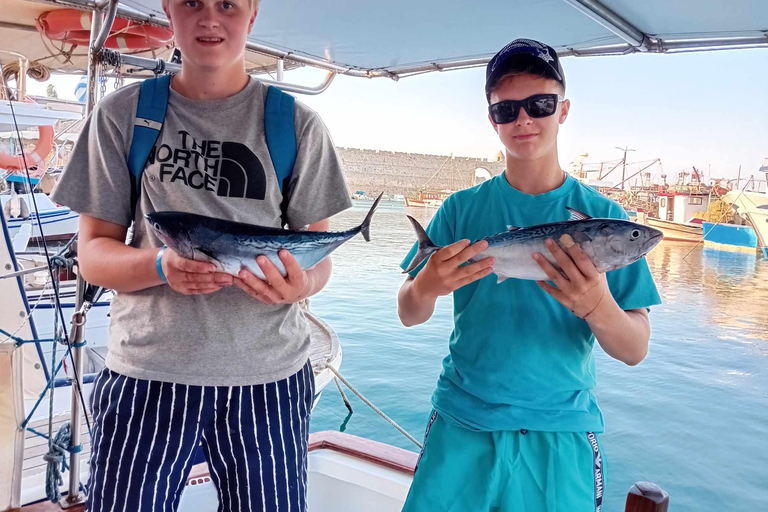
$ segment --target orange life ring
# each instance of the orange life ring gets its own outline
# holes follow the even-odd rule
[[[39,31],[50,39],[80,46],[88,46],[90,42],[90,34],[91,22],[93,13],[74,9],[62,9],[43,13],[37,20],[37,27]],[[105,43],[105,47],[115,49],[145,50],[158,49],[168,45],[172,41],[173,33],[170,29],[149,25],[140,24],[123,18],[115,18],[111,32]]]
[[[52,126],[38,126],[39,138],[37,143],[31,152],[24,151],[24,159],[21,155],[13,156],[0,152],[0,168],[11,170],[22,170],[26,168],[39,166],[50,153],[53,148],[54,130]]]
[[[38,141],[33,150],[29,152],[24,151],[24,158],[20,155],[11,156],[0,151],[0,168],[11,170],[22,170],[34,167],[38,167],[50,153],[53,148],[54,134],[53,126],[38,126],[38,130],[39,134]],[[36,103],[30,99],[26,99],[26,103]]]

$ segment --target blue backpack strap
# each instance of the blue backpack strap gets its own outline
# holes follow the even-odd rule
[[[277,179],[279,188],[283,196],[281,210],[283,225],[287,224],[287,209],[290,181],[296,159],[297,147],[295,131],[294,114],[295,98],[276,87],[270,85],[267,95],[264,118],[266,141]]]
[[[135,210],[141,188],[141,179],[146,162],[158,138],[164,122],[167,108],[171,75],[164,75],[156,78],[144,80],[140,87],[137,109],[134,121],[132,140],[127,162],[131,179],[131,195],[132,215],[135,216]]]

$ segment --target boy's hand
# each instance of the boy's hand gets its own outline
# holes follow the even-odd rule
[[[281,250],[278,254],[288,274],[284,278],[275,265],[266,256],[258,256],[256,261],[267,279],[262,280],[249,271],[241,270],[238,277],[234,281],[236,286],[257,300],[265,304],[289,304],[297,302],[307,295],[306,291],[309,286],[309,279],[296,260],[287,250]]]
[[[170,248],[166,248],[161,259],[161,264],[169,286],[174,290],[185,295],[191,295],[206,294],[218,291],[222,288],[233,284],[234,278],[230,274],[215,272],[215,266],[210,263],[197,261],[184,258]]]
[[[459,288],[489,275],[495,262],[493,256],[464,266],[460,266],[486,249],[489,244],[484,240],[471,245],[468,240],[463,240],[444,247],[432,254],[425,266],[416,277],[414,284],[419,293],[436,298],[440,296],[447,295]]]
[[[542,281],[536,282],[539,286],[578,317],[584,320],[590,314],[595,311],[606,293],[610,294],[605,276],[598,271],[590,259],[577,244],[570,245],[565,251],[550,238],[546,243],[547,247],[566,276],[561,273],[540,253],[535,253],[533,257],[556,287]]]

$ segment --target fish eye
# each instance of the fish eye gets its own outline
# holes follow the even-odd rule
[[[157,222],[154,223],[154,228],[158,230],[160,230],[161,227],[159,223]]]
[[[631,233],[630,234],[630,240],[634,240],[638,238],[640,235],[640,231],[637,229],[633,229]]]

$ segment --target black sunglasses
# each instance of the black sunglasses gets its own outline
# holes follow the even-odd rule
[[[558,103],[564,99],[560,94],[537,94],[521,100],[506,100],[495,103],[489,106],[489,114],[495,124],[507,124],[515,121],[518,117],[521,107],[525,109],[526,113],[532,118],[541,118],[553,115],[556,111]]]

